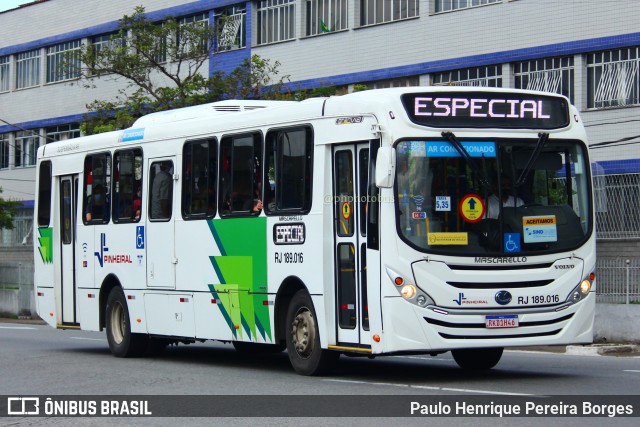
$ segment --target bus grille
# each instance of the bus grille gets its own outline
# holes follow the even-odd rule
[[[465,289],[495,289],[518,288],[540,287],[545,286],[553,282],[553,280],[539,280],[535,281],[515,282],[477,283],[479,282],[445,282],[448,284],[456,288]]]
[[[560,332],[562,328],[546,331],[534,332],[527,332],[527,327],[531,327],[555,325],[567,321],[573,317],[574,313],[553,319],[536,321],[520,322],[518,329],[503,329],[502,332],[512,332],[507,335],[495,335],[495,328],[491,334],[484,335],[480,334],[476,335],[472,335],[464,334],[464,331],[469,329],[480,330],[488,330],[484,323],[455,323],[424,317],[425,321],[432,325],[452,329],[458,329],[460,334],[446,332],[438,332],[441,337],[447,339],[498,339],[521,338],[547,336],[554,335]]]

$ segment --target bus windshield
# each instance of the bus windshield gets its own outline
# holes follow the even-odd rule
[[[548,140],[541,135],[541,139],[493,139],[452,141],[448,139],[404,140],[397,143],[397,174],[395,183],[398,231],[402,239],[413,247],[424,252],[455,255],[521,256],[571,250],[583,243],[590,234],[592,228],[589,165],[584,144],[578,141],[562,140]]]

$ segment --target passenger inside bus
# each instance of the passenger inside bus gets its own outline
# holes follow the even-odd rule
[[[108,196],[105,192],[105,187],[98,183],[93,190],[92,194],[88,197],[86,207],[85,218],[87,222],[89,222],[95,219],[101,219],[105,221],[109,221],[109,201]]]
[[[502,200],[502,207],[518,207],[524,205],[523,200],[515,194],[512,187],[511,179],[507,174],[502,174],[500,181],[500,191],[498,191],[498,186],[495,182],[493,185],[493,193],[487,198],[487,210],[485,218],[492,219],[498,219],[500,212],[500,200]]]

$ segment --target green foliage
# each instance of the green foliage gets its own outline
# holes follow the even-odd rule
[[[17,211],[17,207],[21,205],[21,202],[17,201],[6,200],[0,196],[0,229],[13,229],[13,219]],[[0,187],[0,195],[3,192],[2,187]]]
[[[289,76],[279,76],[279,62],[271,62],[256,55],[244,60],[238,67],[229,74],[215,73],[209,77],[203,75],[202,69],[211,56],[217,29],[224,25],[213,27],[203,23],[181,24],[173,18],[168,18],[160,24],[147,20],[144,7],[138,6],[130,17],[126,15],[119,22],[119,32],[97,50],[94,45],[83,46],[80,55],[80,62],[85,65],[80,74],[82,83],[88,88],[94,87],[95,79],[125,79],[126,84],[118,93],[114,100],[96,100],[87,105],[88,113],[81,128],[84,134],[92,134],[129,127],[138,118],[148,113],[167,110],[222,100],[240,98],[283,99],[282,89]]]

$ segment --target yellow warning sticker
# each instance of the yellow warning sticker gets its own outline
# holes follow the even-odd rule
[[[475,194],[468,194],[462,198],[459,204],[459,213],[463,220],[470,223],[474,223],[478,222],[483,219],[485,212],[485,206],[484,202],[481,197]]]
[[[436,232],[434,233],[428,233],[427,238],[429,245],[468,245],[468,232]]]
[[[342,215],[345,220],[349,220],[351,216],[351,207],[350,203],[346,202],[345,201],[342,205]]]

